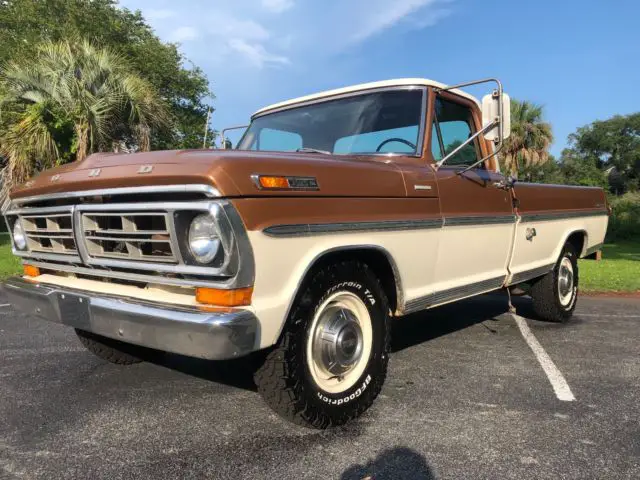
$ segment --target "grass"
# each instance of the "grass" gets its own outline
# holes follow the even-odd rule
[[[640,242],[619,242],[607,244],[602,248],[602,261],[580,260],[579,264],[580,270],[580,287],[583,292],[640,292]]]
[[[10,238],[8,234],[0,234],[0,278],[4,278],[13,275],[17,274],[22,270],[20,260],[12,254]]]

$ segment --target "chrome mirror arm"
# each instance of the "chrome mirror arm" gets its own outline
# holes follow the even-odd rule
[[[497,155],[502,149],[503,145],[501,144],[494,152],[477,161],[471,165],[462,170],[456,173],[459,175],[461,175],[474,168],[478,165],[491,158]]]
[[[503,114],[502,98],[504,90],[502,83],[498,78],[486,78],[484,79],[461,83],[444,87],[433,89],[436,94],[440,92],[486,83],[496,83],[497,88],[493,93],[494,98],[496,97],[500,99],[498,109],[498,116],[500,120],[504,119]],[[498,137],[500,144],[503,142],[503,123],[500,121],[498,125],[499,133]]]
[[[478,137],[483,134],[492,129],[500,122],[496,119],[471,136],[461,144],[439,161],[435,164],[436,170],[442,166],[445,162],[457,154],[460,150],[468,145]],[[475,165],[481,161],[474,164]]]
[[[241,129],[250,127],[248,126],[250,125],[240,125],[242,126],[238,126],[228,127],[222,130],[221,137],[221,149],[226,149],[225,143],[226,137],[226,132],[233,130]]]

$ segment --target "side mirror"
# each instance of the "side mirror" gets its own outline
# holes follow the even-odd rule
[[[248,128],[248,125],[244,125],[240,126],[235,126],[226,128],[222,130],[221,135],[221,149],[233,149],[233,146],[231,140],[227,137],[226,133],[229,131],[235,130],[244,129]]]
[[[506,94],[500,95],[497,90],[491,94],[484,96],[482,100],[482,124],[487,125],[497,120],[500,122],[498,125],[484,134],[485,139],[493,142],[498,143],[506,139],[510,136],[511,128],[511,108],[510,97]]]

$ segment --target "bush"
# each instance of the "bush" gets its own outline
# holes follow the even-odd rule
[[[640,193],[634,192],[617,197],[611,198],[612,214],[609,221],[607,237],[607,241],[612,241],[624,239],[640,241]]]

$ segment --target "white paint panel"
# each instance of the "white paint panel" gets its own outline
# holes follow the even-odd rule
[[[393,259],[399,271],[405,301],[421,297],[433,292],[433,275],[441,228],[431,229],[388,232],[370,232],[321,235],[306,237],[274,238],[257,231],[247,232],[253,248],[256,264],[256,275],[252,303],[260,322],[261,332],[260,347],[271,346],[277,339],[296,291],[307,270],[317,258],[326,252],[351,246],[374,246],[384,249]]]
[[[423,78],[404,78],[373,82],[345,87],[317,93],[292,99],[267,106],[255,112],[253,116],[269,110],[276,109],[310,101],[319,100],[324,98],[378,88],[396,87],[412,85],[433,87],[446,89],[447,85],[436,81]],[[454,89],[449,91],[473,101],[480,106],[479,101],[473,96],[459,89]]]
[[[433,288],[437,292],[482,281],[507,275],[507,264],[513,237],[514,223],[506,224],[463,226],[451,226],[443,228],[437,254],[438,259],[436,265]]]
[[[155,302],[160,302],[170,304],[189,306],[195,306],[199,304],[195,300],[195,292],[193,288],[189,287],[175,287],[158,285],[142,288],[130,285],[125,285],[97,280],[92,280],[60,275],[47,274],[43,274],[36,277],[24,277],[28,279],[51,285],[55,285],[93,293],[113,295]]]
[[[604,242],[608,221],[608,216],[593,216],[589,217],[570,218],[554,220],[535,221],[517,224],[516,231],[514,254],[510,267],[510,273],[515,274],[555,263],[567,238],[574,232],[581,231],[587,232],[587,239],[582,252],[578,252],[580,256],[585,253],[588,248]],[[526,240],[527,229],[536,228],[536,235],[530,240]]]

